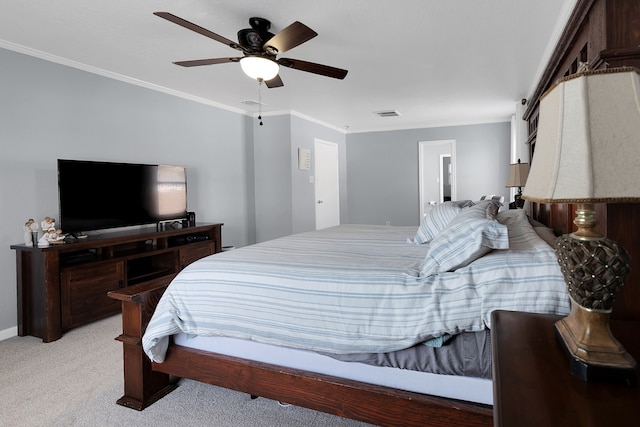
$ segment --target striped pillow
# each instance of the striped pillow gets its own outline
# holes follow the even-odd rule
[[[487,200],[465,209],[447,225],[448,226],[432,240],[426,256],[421,266],[421,277],[448,271],[452,271],[465,266],[484,255],[493,249],[509,249],[509,244],[507,226],[496,221],[495,217],[500,206],[499,202]]]
[[[419,244],[428,243],[454,219],[457,217],[464,207],[473,206],[472,200],[464,200],[462,201],[449,201],[435,206],[425,214],[414,238],[413,243]]]

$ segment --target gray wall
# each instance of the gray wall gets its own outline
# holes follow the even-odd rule
[[[256,228],[256,243],[291,234],[315,229],[315,189],[309,178],[314,175],[313,163],[315,139],[319,139],[339,144],[339,160],[341,215],[342,222],[347,222],[347,200],[346,153],[345,134],[338,131],[294,115],[276,116],[263,115],[263,127],[254,119],[255,192]],[[298,170],[298,148],[310,149],[312,154],[312,169],[308,171]]]
[[[340,210],[341,223],[348,223],[347,178],[346,137],[344,133],[326,127],[303,119],[296,116],[291,116],[292,121],[291,132],[291,160],[290,164],[293,200],[292,232],[296,233],[305,231],[314,230],[316,225],[315,216],[316,201],[314,184],[310,182],[310,177],[315,176],[314,161],[314,151],[316,139],[334,143],[338,145],[339,168]],[[310,149],[312,154],[311,171],[302,171],[298,169],[298,148]]]
[[[256,119],[254,126],[254,161],[255,181],[256,241],[261,242],[292,233],[292,198],[291,187],[290,154],[291,139],[290,134],[290,116],[263,116],[263,126],[259,126]]]
[[[384,224],[388,221],[393,225],[419,225],[418,142],[422,141],[456,139],[457,198],[477,200],[484,194],[505,194],[505,205],[508,199],[508,190],[504,187],[508,177],[510,144],[510,123],[487,124],[351,134],[347,135],[347,180],[349,192],[348,203],[348,218],[350,223]]]

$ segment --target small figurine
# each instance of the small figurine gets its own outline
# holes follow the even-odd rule
[[[41,228],[44,232],[53,229],[55,230],[55,219],[47,216],[47,218],[46,216],[42,222],[41,220]]]
[[[65,236],[61,234],[62,232],[60,229],[56,230],[55,228],[46,231],[43,235],[38,242],[38,247],[44,247],[48,246],[53,243],[53,244],[58,243],[63,243]]]
[[[55,219],[47,216],[41,221],[41,225],[43,233],[42,237],[37,241],[37,245],[41,247],[45,247],[52,243],[64,243],[65,236],[63,235],[61,230],[55,228]]]
[[[26,246],[33,246],[37,239],[38,224],[31,217],[24,225],[24,242]]]
[[[38,240],[37,245],[39,247],[44,247],[49,246],[49,242],[47,238],[47,233],[46,233],[42,235],[42,237]]]

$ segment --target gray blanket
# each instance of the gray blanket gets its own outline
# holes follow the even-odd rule
[[[421,344],[402,350],[386,353],[334,354],[326,354],[340,361],[358,362],[378,366],[392,367],[448,375],[456,375],[491,379],[492,375],[491,360],[491,338],[489,329],[478,332],[467,332],[456,335],[440,347],[431,347]]]

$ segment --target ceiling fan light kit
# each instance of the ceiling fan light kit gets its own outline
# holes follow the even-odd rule
[[[282,78],[278,75],[280,66],[338,79],[344,79],[349,71],[340,68],[289,58],[276,58],[277,54],[287,51],[315,37],[317,33],[305,25],[297,21],[293,23],[274,35],[268,31],[271,25],[270,21],[263,18],[253,17],[249,19],[251,28],[239,30],[237,34],[238,42],[233,41],[168,12],[154,12],[155,15],[228,46],[243,53],[243,57],[214,58],[174,62],[178,65],[188,67],[219,64],[233,62],[239,62],[243,71],[250,77],[259,81],[264,81],[268,88],[283,87]]]
[[[262,81],[267,81],[271,80],[277,76],[280,68],[276,62],[270,59],[260,56],[244,56],[240,61],[241,68],[246,75],[255,80]]]

